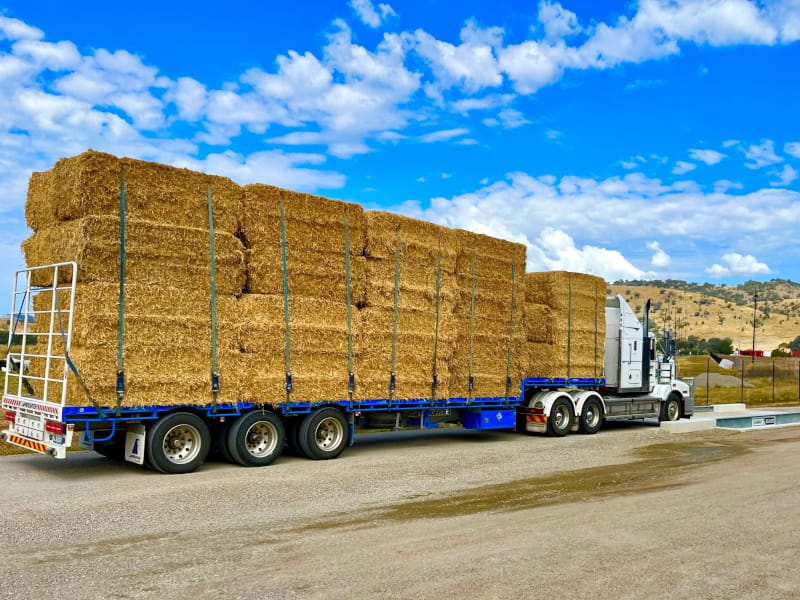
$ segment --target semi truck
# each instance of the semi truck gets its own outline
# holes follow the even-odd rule
[[[508,396],[469,398],[460,397],[400,399],[390,397],[359,400],[349,399],[301,402],[280,399],[270,404],[234,403],[201,403],[179,406],[114,407],[110,406],[74,406],[67,396],[68,378],[82,379],[69,355],[78,265],[71,262],[22,269],[15,276],[12,303],[24,316],[13,333],[21,337],[21,346],[8,349],[2,404],[8,426],[1,434],[4,442],[59,459],[65,458],[76,434],[81,447],[170,474],[190,473],[204,463],[212,451],[229,461],[245,466],[266,466],[287,450],[314,460],[337,458],[353,442],[357,429],[437,428],[446,424],[473,430],[513,430],[525,434],[548,434],[558,438],[573,432],[593,435],[608,421],[642,419],[672,421],[693,416],[694,406],[692,381],[677,378],[674,341],[667,329],[660,341],[649,329],[649,302],[645,305],[642,322],[622,296],[607,297],[605,305],[605,332],[602,376],[586,378],[562,377],[530,377],[522,379],[518,390]],[[35,311],[29,298],[46,291],[54,300],[49,308]],[[53,273],[51,286],[34,286],[33,272]],[[43,376],[32,375],[26,368],[33,360],[44,364]],[[68,284],[60,283],[59,270],[72,272]],[[62,294],[70,300],[64,307],[54,299]]]

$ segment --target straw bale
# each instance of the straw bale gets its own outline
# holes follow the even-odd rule
[[[554,330],[553,329],[553,314],[552,310],[549,306],[526,300],[524,312],[524,327],[527,340],[531,342],[540,342],[553,343]]]
[[[301,297],[289,297],[290,349],[292,357],[298,356],[307,352],[326,351],[347,354],[348,346],[347,307],[346,303]],[[246,294],[239,300],[242,322],[239,335],[240,346],[243,351],[250,353],[273,354],[280,356],[282,360],[285,355],[285,322],[283,296],[273,296]],[[351,332],[357,329],[359,321],[358,310],[353,306],[351,310]]]
[[[204,289],[210,286],[210,252],[208,231],[184,227],[166,226],[144,221],[128,220],[126,224],[126,283]],[[37,265],[68,261],[77,261],[79,281],[119,282],[119,218],[105,216],[92,216],[51,226],[38,232],[22,243],[27,265]],[[215,234],[215,268],[217,292],[221,294],[239,294],[245,285],[245,271],[243,247],[238,239],[230,234],[219,232]],[[33,277],[34,285],[49,285],[46,270],[38,277]],[[63,270],[62,282],[69,278],[69,270]]]
[[[290,296],[346,301],[346,275],[344,255],[311,251],[303,252],[287,252],[287,275]],[[283,295],[283,267],[281,247],[253,247],[247,251],[247,288],[250,293],[269,295]],[[357,304],[363,303],[366,294],[365,259],[361,257],[352,257],[350,261],[350,285],[351,303]]]
[[[137,347],[136,351],[126,355],[124,364],[126,391],[122,407],[170,405],[211,402],[211,370],[210,349],[203,351],[191,347],[177,349],[173,347],[147,348]],[[71,351],[71,357],[95,402],[104,407],[116,406],[116,353],[104,347],[85,348],[78,346]],[[221,391],[218,402],[235,402],[238,394],[234,376],[239,353],[221,349],[218,353],[218,371],[221,375]],[[92,406],[91,402],[74,376],[70,374],[67,385],[67,403],[72,406]],[[44,359],[32,357],[30,375],[41,378],[44,374]],[[51,366],[50,377],[60,377],[64,361],[55,361]],[[60,397],[61,387],[59,383],[49,383],[48,397]],[[27,378],[36,391],[41,391],[44,382],[33,378]]]
[[[30,184],[37,190],[29,195],[26,213],[29,225],[36,231],[58,220],[63,221],[77,219],[92,215],[118,215],[120,207],[120,171],[125,170],[125,184],[126,216],[135,219],[147,220],[177,226],[205,229],[209,228],[207,203],[208,185],[211,187],[215,230],[232,234],[238,230],[242,203],[242,189],[228,178],[201,173],[152,162],[117,157],[90,150],[77,156],[60,159],[44,178],[36,177]]]
[[[280,246],[281,240],[280,207],[282,201],[284,208],[286,243],[315,252],[344,252],[344,217],[347,216],[350,253],[354,256],[362,255],[366,244],[366,221],[364,209],[359,205],[302,193],[262,184],[252,184],[244,187],[243,215],[243,233],[251,246],[269,245]]]
[[[126,304],[124,315],[124,338],[126,354],[138,352],[140,348],[157,348],[163,346],[176,348],[199,349],[210,346],[211,332],[210,309],[208,304],[201,305],[201,311],[196,313],[171,310],[163,312],[154,311],[145,298],[135,295],[136,300]],[[103,289],[93,284],[79,284],[76,289],[76,299],[73,319],[72,342],[79,346],[105,348],[116,357],[119,317],[117,298],[110,295],[108,286]],[[240,317],[236,297],[220,296],[216,301],[218,346],[238,349],[238,341]],[[34,309],[39,310],[50,309],[50,292],[41,292],[34,300]],[[49,327],[49,316],[45,314],[35,322],[33,328],[35,332],[47,331]],[[55,353],[63,353],[60,334],[53,339]],[[68,322],[68,312],[62,312],[62,322],[65,330]],[[59,332],[58,314],[54,313],[54,331]],[[91,291],[99,291],[98,296],[93,296]],[[43,344],[47,339],[40,335]]]
[[[430,373],[424,378],[409,376],[406,371],[400,372],[396,372],[394,399],[401,400],[432,398],[433,393],[432,386],[432,377]],[[359,371],[358,384],[356,390],[358,399],[362,400],[379,399],[387,399],[389,395],[390,371]],[[439,371],[437,381],[436,398],[448,398],[450,394],[450,389],[448,385],[449,376],[447,371]]]
[[[606,290],[606,283],[602,278],[587,274],[562,271],[527,273],[525,277],[526,295],[529,301],[547,305],[558,311],[566,311],[571,304],[573,311],[578,307],[584,306],[593,307],[597,301],[604,307]]]
[[[409,262],[433,263],[434,269],[440,253],[442,258],[442,269],[452,273],[455,269],[455,261],[458,250],[458,239],[454,230],[429,222],[411,218],[392,213],[377,211],[366,211],[367,231],[366,254],[370,258],[391,259],[393,265],[397,250],[397,232],[399,227],[401,256],[404,265]]]
[[[318,352],[301,354],[293,358],[291,367],[293,387],[290,401],[299,402],[316,402],[328,400],[344,400],[348,398],[348,384],[349,376],[347,354]],[[240,367],[238,374],[240,401],[259,403],[274,403],[286,401],[286,372],[282,354],[276,357],[260,353],[245,354],[239,355]]]
[[[436,263],[427,264],[417,263],[401,264],[398,292],[398,306],[404,308],[435,311],[436,304],[437,270]],[[395,284],[395,259],[378,260],[367,257],[366,264],[366,305],[371,306],[394,306]],[[458,291],[455,275],[442,271],[439,277],[439,299],[440,311],[453,311]]]
[[[366,334],[384,336],[386,345],[390,345],[394,329],[394,307],[376,306],[369,306],[359,311],[360,315],[359,332]],[[436,332],[436,313],[432,311],[402,308],[398,306],[397,317],[397,334],[412,334],[429,335],[432,339]],[[440,311],[438,327],[439,342],[453,342],[456,336],[455,321],[451,312]]]
[[[26,223],[32,230],[37,231],[51,224],[55,221],[54,205],[50,198],[51,190],[53,183],[52,173],[48,171],[44,172],[34,172],[31,176],[28,187],[25,208]]]
[[[501,284],[511,280],[511,267],[513,263],[517,277],[521,279],[525,271],[526,261],[526,246],[493,237],[462,230],[457,230],[456,235],[459,242],[459,250],[457,260],[457,270],[461,279],[460,284],[464,287],[468,287],[471,279],[473,259],[475,256],[475,280],[483,283],[496,282]]]

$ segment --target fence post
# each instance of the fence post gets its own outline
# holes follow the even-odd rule
[[[772,403],[776,402],[775,401],[775,361],[773,357],[772,364]]]
[[[744,394],[744,376],[745,362],[742,358],[740,361],[741,367],[741,390],[740,399],[741,403],[745,403]]]
[[[709,391],[710,387],[709,376],[709,365],[710,361],[707,357],[706,372],[706,406],[710,405],[709,404]]]

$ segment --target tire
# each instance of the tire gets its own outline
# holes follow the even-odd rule
[[[669,421],[678,421],[681,417],[681,402],[679,398],[672,393],[661,406],[660,422]]]
[[[562,396],[553,403],[548,420],[548,432],[550,436],[561,437],[566,436],[570,431],[574,417],[574,412],[572,402]]]
[[[215,432],[215,444],[219,457],[224,461],[230,463],[236,463],[228,448],[228,440],[231,423],[227,420],[226,422],[220,423]]]
[[[156,470],[166,474],[181,474],[193,472],[207,459],[211,445],[211,436],[209,428],[203,420],[195,414],[184,412],[175,412],[161,418],[152,426],[147,429],[146,436],[146,452],[150,465]]]
[[[255,410],[241,416],[231,424],[228,434],[228,451],[235,461],[244,466],[253,467],[270,465],[283,451],[285,440],[285,433],[283,423],[275,413],[259,410]]]
[[[348,442],[348,428],[344,413],[332,407],[327,407],[318,410],[305,417],[299,427],[298,436],[299,445],[306,456],[315,460],[321,460],[334,459],[342,453]]]
[[[302,419],[298,417],[293,417],[291,418],[287,418],[284,422],[286,441],[286,452],[294,456],[306,457],[299,443],[299,429]]]
[[[584,403],[582,412],[579,418],[579,429],[582,434],[594,434],[601,428],[603,421],[603,412],[602,405],[599,399],[595,397],[589,397]]]

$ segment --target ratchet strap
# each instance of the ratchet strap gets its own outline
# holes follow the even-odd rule
[[[207,189],[208,214],[210,245],[210,306],[211,328],[211,381],[212,403],[212,412],[216,410],[219,388],[219,374],[217,368],[217,332],[216,309],[215,254],[215,244],[212,193],[210,183]]]
[[[121,167],[120,174],[120,259],[119,270],[118,333],[116,388],[116,414],[120,414],[125,392],[124,357],[123,349],[124,331],[124,317],[126,249],[126,227],[125,216],[126,212],[125,185],[125,170]]]
[[[285,359],[286,381],[285,385],[287,405],[291,402],[292,382],[292,378],[290,356],[289,297],[287,261],[286,235],[285,224],[285,213],[283,200],[280,202],[280,210],[281,240],[282,265],[283,287],[284,313],[285,323]]]
[[[514,323],[515,299],[515,259],[512,257],[511,286],[511,303],[509,323],[509,336],[507,358],[507,370],[505,394],[505,400],[508,401],[510,394],[510,390],[512,383],[511,373]]]
[[[568,296],[567,319],[567,379],[570,379],[571,375],[571,339],[572,317],[572,277],[570,272],[568,279]]]
[[[438,384],[438,343],[439,329],[440,307],[441,277],[441,266],[442,252],[441,250],[442,238],[440,234],[439,239],[439,243],[437,263],[436,289],[435,312],[435,330],[432,375],[432,400],[436,400],[436,395]]]
[[[353,365],[353,345],[352,322],[351,289],[350,255],[349,248],[349,228],[347,214],[347,210],[345,207],[344,212],[344,238],[345,260],[346,292],[347,326],[348,356],[348,397],[351,409],[352,408],[353,396],[355,385],[355,379]]]
[[[401,261],[400,227],[398,224],[396,232],[396,249],[394,293],[393,318],[393,324],[391,354],[391,364],[389,388],[389,401],[393,400],[396,384],[396,374],[395,370],[396,364],[396,351],[398,332],[399,294],[399,284]]]
[[[597,378],[598,346],[598,284],[596,281],[595,286],[595,300],[594,323],[594,377]]]
[[[471,403],[474,386],[474,346],[475,324],[475,306],[476,284],[475,276],[476,272],[476,253],[473,249],[471,272],[471,293],[470,316],[469,362],[468,383],[468,404]]]

